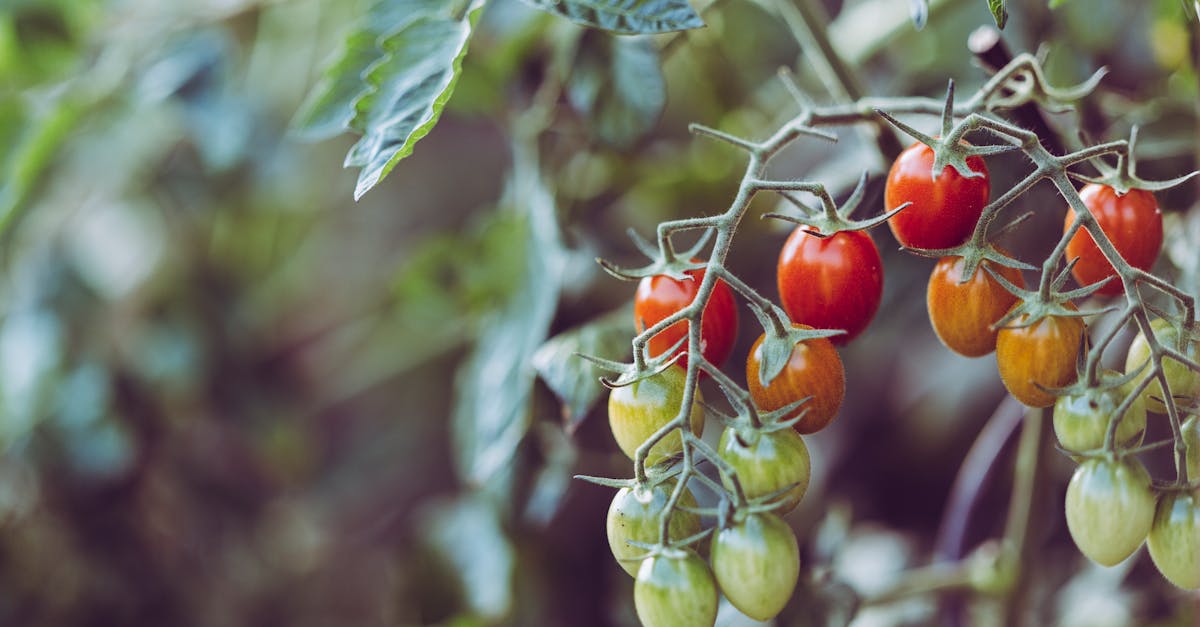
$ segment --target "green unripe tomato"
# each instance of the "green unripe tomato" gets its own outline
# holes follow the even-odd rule
[[[1163,360],[1163,368],[1172,394],[1178,399],[1190,399],[1200,394],[1200,374],[1193,371],[1184,364],[1168,358]],[[1140,331],[1129,347],[1125,363],[1125,373],[1131,372],[1150,361],[1150,348],[1144,335]],[[1170,322],[1164,319],[1159,318],[1151,321],[1151,328],[1158,342],[1163,345],[1173,349],[1178,349],[1178,332]],[[1142,391],[1148,410],[1157,413],[1167,413],[1163,400],[1164,396],[1160,381],[1154,380]],[[1179,352],[1194,360],[1200,359],[1200,344],[1193,342]],[[1146,365],[1143,376],[1149,373],[1150,365]]]
[[[746,497],[752,499],[767,495],[794,484],[793,488],[776,498],[774,502],[785,502],[779,513],[791,511],[802,499],[809,484],[811,469],[808,449],[800,435],[793,429],[783,429],[772,432],[751,432],[745,440],[732,428],[727,428],[721,436],[718,446],[718,453],[735,471]]]
[[[798,580],[800,564],[798,543],[790,527],[779,517],[770,513],[748,515],[743,521],[717,531],[712,540],[711,560],[717,583],[731,604],[743,613],[756,620],[765,621],[777,615],[791,598]]]
[[[1148,549],[1153,562],[1161,574],[1174,585],[1187,589],[1200,589],[1200,495],[1194,492],[1181,491],[1164,494],[1159,502],[1152,527],[1147,538]]]
[[[608,410],[611,430],[620,448],[633,460],[638,447],[663,426],[676,417],[682,404],[684,387],[686,382],[686,372],[678,366],[673,365],[662,372],[631,384],[613,389],[609,397]],[[652,447],[647,455],[646,464],[652,465],[682,451],[682,439],[678,431],[674,431]],[[695,393],[690,418],[692,431],[698,435],[702,433],[704,424],[703,410],[699,402],[703,399],[698,388]]]
[[[634,591],[635,608],[639,619],[644,627],[712,627],[715,622],[718,604],[718,594],[713,575],[702,558],[690,549],[669,549],[643,561],[637,575]]]
[[[1117,409],[1131,390],[1127,385],[1115,388],[1101,389],[1089,389],[1079,394],[1061,396],[1054,402],[1053,423],[1056,436],[1064,449],[1077,452],[1099,449],[1103,444],[1111,420],[1115,419]],[[1129,406],[1119,424],[1115,435],[1117,446],[1124,448],[1136,447],[1142,443],[1146,426],[1146,409],[1144,395],[1139,395]]]
[[[608,511],[606,523],[607,536],[612,554],[625,571],[636,577],[642,559],[647,553],[646,549],[628,544],[629,540],[644,543],[654,543],[659,539],[660,517],[676,485],[675,480],[668,480],[653,486],[639,486],[619,490],[613,500]],[[676,507],[669,524],[670,539],[679,540],[700,532],[701,523],[698,515]],[[677,504],[695,507],[697,502],[691,492],[685,487]]]
[[[1113,566],[1130,556],[1145,540],[1153,522],[1155,507],[1155,500],[1148,473],[1139,460],[1129,457],[1116,462],[1103,459],[1088,459],[1077,468],[1069,483],[1066,495],[1066,518],[1071,537],[1081,552],[1090,559],[1104,566]]]
[[[1188,479],[1192,482],[1200,481],[1200,417],[1191,416],[1181,424],[1182,435],[1186,446],[1186,466],[1188,470]]]

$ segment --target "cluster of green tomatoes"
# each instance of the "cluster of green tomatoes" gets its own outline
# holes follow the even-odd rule
[[[801,436],[824,429],[838,412],[845,393],[845,372],[836,348],[862,333],[876,314],[883,290],[883,266],[874,239],[859,226],[827,232],[801,223],[784,244],[777,266],[778,297],[794,328],[840,330],[842,334],[799,340],[781,372],[769,378],[763,365],[764,331],[745,360],[747,391],[763,420],[728,422],[715,451],[725,493],[738,495],[736,504],[723,497],[705,559],[690,546],[705,537],[695,497],[687,485],[680,487],[672,463],[687,443],[674,431],[648,449],[648,480],[620,489],[608,510],[607,531],[613,556],[636,579],[634,597],[639,618],[648,627],[714,624],[720,592],[741,612],[760,621],[776,616],[792,596],[801,569],[797,539],[781,516],[801,502],[810,478],[809,452]],[[995,351],[1000,378],[1010,393],[1027,407],[1054,407],[1054,427],[1062,448],[1082,461],[1068,487],[1066,509],[1070,533],[1084,555],[1106,566],[1122,561],[1147,540],[1153,561],[1167,579],[1184,588],[1200,588],[1200,498],[1193,484],[1200,474],[1200,429],[1194,416],[1184,423],[1192,485],[1156,491],[1147,472],[1131,451],[1142,443],[1147,411],[1165,412],[1160,384],[1139,382],[1148,374],[1149,343],[1140,335],[1129,350],[1125,375],[1105,372],[1079,384],[1078,356],[1086,343],[1087,325],[1070,303],[1034,319],[1018,311],[1025,284],[1020,270],[985,260],[967,277],[962,256],[944,256],[937,263],[928,283],[927,304],[933,330],[948,349],[975,358]],[[918,141],[896,158],[888,175],[885,200],[889,227],[903,247],[928,251],[960,248],[973,236],[990,194],[989,174],[982,157],[968,157],[966,175],[949,166],[934,176],[934,149]],[[1152,193],[1134,188],[1121,194],[1108,185],[1092,183],[1079,196],[1125,262],[1144,271],[1154,263],[1162,246],[1162,216]],[[612,391],[608,405],[610,425],[618,445],[629,456],[679,414],[684,395],[686,354],[680,354],[676,365]],[[689,281],[660,275],[642,279],[635,296],[635,321],[641,332],[693,303],[705,274],[704,268],[688,271]],[[1064,226],[1065,249],[1076,281],[1101,296],[1123,292],[1115,270],[1069,209]],[[738,324],[734,291],[719,279],[702,311],[700,352],[707,363],[720,366],[731,354]],[[1189,407],[1200,392],[1200,375],[1181,362],[1164,361],[1165,376],[1179,407]],[[1156,341],[1195,361],[1200,349],[1188,328],[1159,319],[1152,323]],[[688,323],[682,320],[648,339],[650,356],[683,349]],[[698,389],[689,416],[692,434],[700,435],[706,419]],[[673,508],[667,506],[676,489],[681,491]],[[668,538],[660,536],[666,514]]]

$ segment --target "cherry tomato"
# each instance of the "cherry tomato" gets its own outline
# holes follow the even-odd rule
[[[752,499],[765,496],[794,484],[792,488],[772,501],[786,503],[778,512],[785,513],[793,509],[802,499],[808,487],[811,469],[808,449],[800,435],[793,429],[752,433],[745,439],[732,428],[727,428],[721,436],[718,446],[719,456],[736,471],[738,480],[747,498]]]
[[[1200,493],[1184,491],[1164,493],[1158,504],[1152,527],[1147,538],[1148,549],[1153,562],[1161,574],[1169,581],[1180,588],[1191,589],[1200,588]]]
[[[619,490],[610,505],[607,516],[606,529],[611,552],[622,568],[632,576],[636,576],[642,559],[648,553],[645,549],[628,544],[629,540],[644,543],[656,543],[659,538],[660,517],[676,485],[673,479],[651,486],[644,485]],[[677,508],[673,512],[669,527],[670,540],[679,540],[698,533],[701,529],[700,519],[696,514]],[[693,494],[685,487],[677,503],[692,507],[697,505]]]
[[[1180,362],[1168,358],[1163,360],[1163,367],[1171,393],[1180,401],[1184,403],[1200,394],[1200,375]],[[1158,318],[1151,321],[1151,328],[1156,339],[1162,345],[1177,350],[1194,360],[1200,359],[1200,343],[1193,342],[1182,350],[1178,343],[1178,332],[1170,322],[1164,319]],[[1130,373],[1150,361],[1150,350],[1146,337],[1140,331],[1129,347],[1125,363],[1125,372]],[[1146,399],[1147,409],[1157,413],[1167,413],[1161,383],[1156,379],[1143,390],[1143,395]],[[1150,366],[1146,365],[1143,376],[1149,376]]]
[[[679,281],[664,275],[643,278],[639,283],[635,296],[634,310],[636,329],[641,332],[691,304],[695,297],[705,273],[703,269],[688,271],[692,279]],[[731,354],[737,331],[737,310],[732,291],[724,281],[718,280],[704,309],[701,321],[701,352],[705,359],[719,366]],[[659,356],[687,337],[688,321],[680,321],[663,330],[648,341],[651,356]],[[686,342],[676,352],[686,353]],[[678,363],[686,368],[686,355]]]
[[[762,334],[752,347],[747,361],[746,374],[749,392],[757,406],[764,411],[773,411],[810,396],[810,400],[789,416],[793,417],[806,409],[804,417],[793,426],[800,434],[810,434],[821,430],[835,417],[844,397],[845,389],[845,373],[840,357],[830,341],[825,338],[810,339],[796,344],[783,371],[765,387],[761,383],[760,375],[761,347],[766,335]],[[796,324],[800,328],[811,328],[806,325]]]
[[[1054,404],[1053,419],[1054,430],[1061,446],[1066,450],[1080,452],[1098,449],[1102,447],[1110,421],[1116,417],[1116,410],[1133,388],[1127,385],[1115,388],[1099,389],[1093,388],[1079,394],[1059,396]],[[1146,409],[1143,397],[1139,394],[1124,414],[1115,434],[1117,445],[1126,448],[1135,447],[1141,444],[1146,429]]]
[[[681,407],[686,379],[686,372],[679,366],[673,365],[660,373],[611,391],[608,406],[610,426],[618,445],[631,459],[635,459],[636,449],[660,428],[676,417]],[[682,438],[676,430],[656,444],[650,450],[645,463],[651,465],[682,451]],[[703,396],[697,388],[690,416],[692,431],[698,435],[702,433],[704,424],[703,410],[699,403]]]
[[[1200,419],[1196,416],[1191,416],[1181,424],[1181,429],[1186,448],[1186,461],[1189,481],[1194,482],[1200,480]]]
[[[718,594],[713,575],[702,558],[690,549],[668,549],[659,555],[643,560],[637,575],[634,590],[635,609],[638,617],[644,627],[711,627],[715,624],[718,602]]]
[[[1163,242],[1162,214],[1152,193],[1144,190],[1132,190],[1120,197],[1112,187],[1096,184],[1087,184],[1079,193],[1081,198],[1122,258],[1131,265],[1142,270],[1148,270],[1157,258]],[[1079,285],[1089,285],[1116,274],[1115,270],[1096,245],[1090,234],[1081,228],[1072,237],[1066,248],[1067,259],[1080,258],[1071,271]],[[1120,280],[1112,280],[1097,291],[1103,295],[1115,295],[1124,292]],[[1070,228],[1075,218],[1074,208],[1068,208],[1063,231]]]
[[[1075,543],[1082,553],[1090,559],[1104,566],[1113,566],[1130,556],[1144,541],[1151,528],[1155,510],[1155,498],[1151,488],[1150,477],[1141,462],[1134,458],[1127,457],[1122,460],[1088,459],[1077,468],[1068,485],[1065,505],[1068,528]]]
[[[867,327],[879,307],[883,289],[883,274],[881,257],[870,235],[861,231],[853,232],[843,231],[822,239],[807,232],[800,226],[790,236],[782,249],[777,266],[777,283],[782,305],[793,322],[823,329],[841,329],[847,333],[829,338],[834,343],[840,345],[850,341]]]
[[[716,580],[721,590],[732,605],[749,617],[759,621],[766,621],[778,614],[791,598],[798,580],[800,564],[798,544],[790,527],[779,517],[770,513],[750,514],[744,521],[717,531],[712,541],[711,560]]]
[[[983,356],[995,350],[998,332],[989,326],[1002,318],[1017,301],[1017,297],[1008,291],[980,266],[969,281],[962,283],[963,261],[961,257],[946,257],[939,260],[930,277],[927,290],[927,306],[933,329],[942,343],[956,353],[969,357]],[[1019,270],[984,261],[985,265],[1019,287],[1024,287],[1024,280]]]
[[[1077,380],[1076,357],[1082,343],[1085,325],[1080,317],[1047,316],[1029,326],[1016,328],[1003,328],[998,332],[996,353],[999,372],[1005,387],[1017,400],[1030,407],[1047,407],[1054,403],[1056,397],[1038,387],[1053,388],[1063,387]],[[1027,317],[1022,315],[1015,324],[1023,324]]]
[[[890,218],[888,223],[897,240],[905,247],[929,249],[949,248],[960,245],[970,237],[988,200],[990,192],[990,180],[985,162],[979,156],[967,158],[968,168],[984,176],[969,178],[963,177],[953,167],[946,167],[935,180],[932,176],[934,153],[930,147],[918,141],[903,151],[893,164],[889,172],[885,188],[885,208],[890,211],[906,202],[914,203]]]

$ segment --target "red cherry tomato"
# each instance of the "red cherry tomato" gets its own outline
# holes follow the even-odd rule
[[[1142,270],[1148,270],[1157,258],[1163,242],[1163,229],[1162,214],[1152,193],[1144,190],[1131,190],[1123,196],[1118,196],[1114,188],[1104,185],[1088,184],[1080,192],[1080,196],[1122,258],[1131,265]],[[1078,261],[1071,271],[1079,285],[1091,285],[1117,273],[1096,245],[1090,234],[1081,229],[1073,235],[1066,249],[1068,259],[1078,257]],[[1115,295],[1123,292],[1121,281],[1112,280],[1097,291],[1103,295]],[[1075,211],[1069,207],[1065,220],[1064,230],[1069,229],[1075,218]]]
[[[843,231],[824,238],[807,233],[804,227],[799,227],[790,236],[782,249],[777,266],[777,282],[782,305],[793,322],[821,329],[843,329],[846,334],[830,337],[834,344],[843,345],[861,333],[874,317],[881,300],[883,288],[882,262],[876,245],[868,233]]]
[[[793,425],[800,434],[811,434],[825,428],[838,412],[845,394],[845,371],[840,357],[828,338],[819,338],[803,341],[794,346],[788,362],[781,373],[765,387],[760,380],[761,348],[766,336],[764,332],[755,342],[747,359],[746,370],[748,389],[756,405],[764,411],[774,411],[811,395],[810,401],[790,414],[788,419],[806,411],[805,416]],[[797,323],[797,327],[808,328]]]
[[[930,147],[919,142],[906,149],[896,160],[890,169],[885,188],[885,208],[890,211],[906,202],[914,203],[890,218],[888,223],[897,240],[906,247],[929,249],[949,248],[960,245],[970,237],[988,200],[990,192],[990,181],[986,165],[980,156],[967,158],[968,168],[984,176],[969,178],[963,177],[953,167],[944,168],[935,181],[932,176],[934,153]]]
[[[692,280],[679,281],[664,275],[643,278],[638,285],[635,297],[634,309],[636,328],[640,332],[691,304],[697,293],[705,272],[700,269],[689,271]],[[737,330],[737,310],[732,291],[724,281],[718,280],[702,314],[701,331],[701,350],[705,359],[717,366],[727,359],[732,350]],[[687,321],[680,321],[652,337],[648,344],[652,356],[659,356],[687,336],[688,325]],[[677,350],[682,353],[686,352],[686,343]],[[686,367],[686,356],[678,362]]]
[[[969,281],[962,283],[963,261],[962,257],[945,257],[939,260],[931,274],[927,289],[927,307],[932,326],[939,339],[954,352],[969,357],[983,356],[996,349],[998,331],[989,327],[1004,316],[1017,301],[1017,297],[1008,291],[981,266]],[[1024,280],[1019,270],[984,261],[983,265],[991,268],[1011,283],[1023,288]]]

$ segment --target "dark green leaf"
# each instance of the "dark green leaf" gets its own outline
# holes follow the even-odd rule
[[[346,156],[345,165],[362,168],[354,194],[357,200],[379,182],[397,162],[412,153],[413,145],[434,127],[452,93],[474,28],[485,0],[440,1],[436,0],[383,0],[374,5],[360,29],[348,37],[345,47],[297,114],[292,126],[301,137],[326,138],[348,128],[363,134]]]
[[[704,27],[703,21],[686,0],[524,0],[529,4],[543,10],[564,16],[580,24],[597,28],[620,34],[643,34],[660,33]]]
[[[525,252],[522,278],[493,318],[484,324],[473,353],[458,373],[456,402],[453,418],[453,430],[458,471],[466,481],[482,484],[508,465],[530,424],[530,402],[536,373],[531,363],[532,354],[545,340],[558,302],[566,260],[560,239],[553,198],[542,182],[535,157],[528,154],[529,149],[518,149],[514,158],[514,171],[505,203],[523,218],[524,230],[509,243]]]
[[[576,354],[582,353],[612,360],[621,360],[630,353],[630,340],[634,333],[633,317],[629,308],[621,308],[558,335],[543,344],[533,355],[533,364],[542,378],[563,403],[564,428],[569,432],[574,431],[591,408],[607,390],[599,381],[597,368]]]
[[[1005,0],[987,0],[989,9],[998,28],[1003,29],[1007,21],[1008,17]]]
[[[599,139],[617,147],[628,148],[654,127],[665,105],[666,91],[656,47],[646,38],[620,38],[590,31],[582,37],[574,64],[567,82],[568,97],[573,106],[588,118],[592,129]]]

